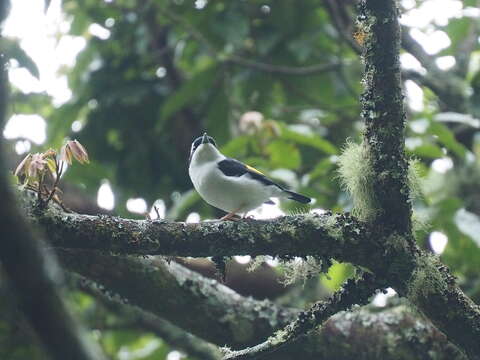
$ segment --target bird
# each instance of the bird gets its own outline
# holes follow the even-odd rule
[[[272,197],[285,198],[305,204],[312,202],[310,198],[287,189],[273,181],[260,171],[235,159],[227,157],[218,150],[215,140],[205,133],[192,142],[189,160],[189,175],[196,191],[209,205],[211,205],[228,213],[219,220],[236,220],[241,213],[244,219],[248,212],[258,207],[264,203],[273,204]]]

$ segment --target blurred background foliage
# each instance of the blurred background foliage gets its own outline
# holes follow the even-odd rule
[[[67,27],[55,34],[58,42],[64,37],[84,38],[85,44],[72,65],[59,68],[60,75],[66,75],[72,95],[65,101],[57,104],[47,92],[25,92],[18,88],[12,88],[10,115],[38,115],[46,121],[46,140],[40,144],[10,135],[12,164],[26,151],[40,151],[50,147],[59,148],[67,138],[77,138],[89,150],[91,165],[69,167],[64,180],[65,186],[75,185],[78,189],[65,191],[65,201],[74,192],[82,194],[72,208],[96,210],[95,204],[85,205],[95,199],[102,185],[112,190],[115,202],[107,211],[126,217],[141,217],[156,204],[162,216],[172,220],[189,221],[216,217],[220,214],[205,203],[193,192],[187,171],[190,146],[193,139],[206,131],[217,140],[221,150],[254,166],[286,185],[315,199],[314,210],[349,211],[352,202],[337,183],[336,162],[347,138],[359,142],[362,129],[359,102],[362,67],[353,33],[355,29],[355,1],[305,0],[299,1],[247,0],[232,1],[146,0],[63,0],[61,8]],[[428,61],[421,61],[422,53],[404,44],[401,57],[406,83],[408,120],[406,146],[409,156],[419,159],[423,197],[414,203],[415,215],[424,225],[417,235],[421,246],[439,254],[458,278],[463,288],[476,302],[480,301],[480,83],[480,62],[478,1],[451,1],[442,5],[433,0],[401,2],[406,32],[422,45]],[[91,325],[108,354],[117,359],[161,359],[171,353],[167,345],[138,329],[117,329],[118,318],[107,312],[87,295],[75,292],[72,298]],[[4,53],[11,58],[11,68],[26,68],[34,78],[42,75],[39,68],[14,36],[2,39]],[[455,5],[449,17],[415,25],[408,23],[417,12]],[[322,282],[326,289],[333,290],[353,271],[348,265],[335,264]],[[290,203],[282,203],[279,207],[262,209],[257,217],[310,211]],[[245,289],[244,294],[256,294],[253,289]],[[434,42],[441,43],[436,49],[429,49]],[[20,355],[9,359],[25,359]]]

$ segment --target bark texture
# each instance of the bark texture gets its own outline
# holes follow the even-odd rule
[[[366,126],[364,141],[367,146],[374,175],[372,179],[378,211],[378,216],[373,222],[378,230],[383,232],[383,238],[390,242],[393,247],[404,249],[401,263],[392,264],[388,272],[388,276],[395,287],[401,294],[405,295],[439,327],[453,341],[466,351],[471,359],[480,359],[480,308],[466,297],[456,285],[447,268],[417,248],[412,232],[411,219],[411,189],[408,183],[408,165],[404,153],[404,139],[405,115],[401,85],[399,60],[400,36],[400,27],[398,21],[398,10],[396,1],[372,0],[362,0],[359,6],[359,19],[362,30],[366,35],[364,51],[365,71],[364,80],[365,90],[362,96],[362,112]]]
[[[132,257],[124,258],[87,251],[61,250],[59,256],[67,268],[93,280],[104,286],[107,292],[121,295],[109,300],[116,302],[115,306],[127,309],[121,311],[130,312],[133,305],[149,312],[152,322],[157,317],[164,319],[201,338],[221,346],[241,348],[258,342],[297,318],[301,310],[283,308],[269,301],[261,301],[241,296],[215,281],[203,277],[173,262],[169,264],[157,259],[144,260]],[[340,312],[329,319],[322,327],[269,355],[266,359],[291,359],[295,357],[306,359],[370,359],[379,358],[390,360],[419,358],[426,359],[462,360],[466,359],[458,349],[446,340],[445,336],[425,319],[412,312],[404,303],[391,308],[381,309],[356,307],[350,312]],[[151,327],[147,324],[143,327],[151,332]]]

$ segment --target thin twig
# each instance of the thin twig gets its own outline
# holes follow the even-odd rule
[[[469,65],[472,53],[478,48],[478,40],[480,32],[480,26],[477,18],[470,20],[470,23],[467,36],[463,40],[457,47],[457,50],[453,53],[455,54],[456,64],[454,68],[454,72],[461,78],[465,78],[468,72]],[[477,7],[480,7],[480,0],[477,0]]]
[[[310,74],[326,72],[337,69],[341,64],[341,62],[336,62],[324,64],[318,64],[302,67],[296,67],[281,65],[276,65],[250,60],[237,55],[222,55],[202,33],[181,17],[173,13],[166,8],[162,8],[158,11],[173,22],[181,25],[189,34],[191,36],[204,46],[207,52],[212,58],[222,62],[235,64],[270,73],[273,73],[289,75],[310,75]]]
[[[40,173],[39,176],[38,184],[37,195],[37,200],[39,205],[42,205],[42,201],[41,190],[43,183],[43,173]]]
[[[247,67],[269,73],[283,74],[288,75],[308,75],[321,73],[330,71],[338,69],[342,64],[342,62],[335,62],[323,64],[317,64],[309,66],[300,67],[296,67],[270,64],[249,60],[239,56],[233,55],[224,60],[227,62]]]
[[[130,305],[124,301],[121,297],[109,291],[100,285],[84,277],[69,272],[69,277],[79,289],[95,298],[108,310],[116,314],[123,319],[127,319],[128,323],[118,324],[114,324],[117,326],[122,325],[122,327],[127,329],[138,328],[144,331],[152,332],[160,337],[169,344],[187,353],[192,357],[203,360],[219,360],[221,357],[221,352],[216,346],[179,328],[168,321],[138,307]]]
[[[153,207],[155,212],[157,216],[157,219],[160,219],[161,218],[158,207],[154,205]]]
[[[63,161],[60,161],[55,158],[55,166],[56,176],[55,181],[53,185],[53,187],[46,201],[46,204],[48,204],[52,199],[57,189],[58,184],[60,180],[61,175],[63,171],[63,165],[64,165]]]
[[[325,8],[329,14],[332,20],[332,22],[338,33],[349,45],[354,52],[361,55],[362,50],[361,46],[357,43],[353,37],[351,32],[352,28],[351,24],[346,24],[342,19],[339,13],[339,6],[344,6],[340,4],[342,3],[335,0],[324,0]]]
[[[432,56],[425,51],[422,45],[417,42],[410,34],[410,29],[405,26],[401,26],[401,44],[403,48],[416,58],[425,69],[430,72],[440,72],[440,70],[436,64],[435,57]]]

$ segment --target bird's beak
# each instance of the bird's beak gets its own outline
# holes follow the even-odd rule
[[[209,143],[208,138],[208,137],[207,133],[204,133],[202,139],[202,144],[207,144]]]

